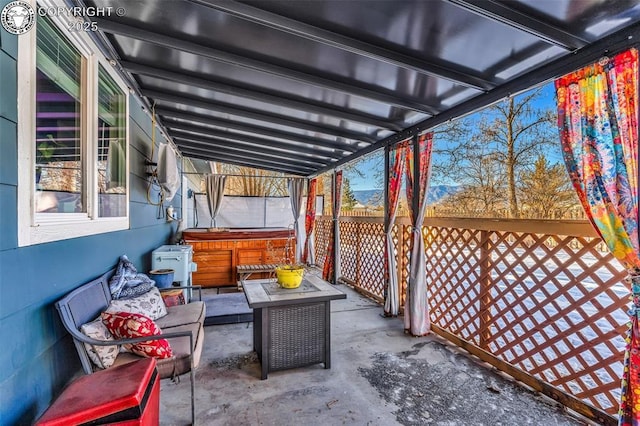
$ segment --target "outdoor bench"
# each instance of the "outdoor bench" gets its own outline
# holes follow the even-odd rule
[[[194,371],[199,363],[203,347],[204,336],[205,304],[201,300],[201,293],[198,301],[190,301],[186,304],[166,307],[168,314],[154,321],[162,331],[161,335],[140,337],[127,339],[99,340],[89,337],[81,332],[81,326],[94,320],[109,307],[112,299],[109,287],[109,280],[116,270],[112,269],[99,277],[77,288],[56,303],[64,327],[71,334],[85,374],[90,374],[98,369],[91,361],[85,344],[99,346],[108,346],[135,343],[161,339],[168,339],[173,352],[172,358],[157,359],[157,367],[160,378],[173,378],[190,371],[192,402],[192,420],[195,413],[194,400]],[[120,365],[140,359],[138,355],[128,352],[119,352],[113,366]],[[188,287],[171,287],[170,289],[183,288],[196,289],[200,294],[201,286],[190,286]]]

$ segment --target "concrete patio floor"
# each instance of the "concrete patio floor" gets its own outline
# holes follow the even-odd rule
[[[196,422],[201,425],[487,425],[568,425],[591,424],[572,416],[554,402],[502,376],[437,336],[415,338],[404,334],[401,318],[381,318],[382,308],[342,284],[339,289],[347,293],[347,299],[332,302],[332,368],[327,370],[321,365],[269,373],[268,380],[260,380],[260,364],[252,349],[252,323],[205,326],[205,343],[202,360],[196,374]],[[161,425],[190,424],[190,385],[188,375],[183,375],[179,384],[164,379],[161,384]]]

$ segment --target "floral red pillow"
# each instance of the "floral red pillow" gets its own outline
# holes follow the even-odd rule
[[[131,338],[160,335],[162,334],[161,329],[148,317],[141,314],[122,312],[115,312],[111,313],[105,312],[101,314],[102,320],[105,325],[115,338]],[[169,342],[165,339],[151,340],[128,345],[125,345],[134,353],[140,356],[146,357],[163,358],[169,358],[173,356],[172,350]]]

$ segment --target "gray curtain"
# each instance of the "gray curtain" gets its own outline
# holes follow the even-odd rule
[[[215,219],[220,209],[222,202],[226,180],[226,176],[222,175],[206,175],[206,190],[207,202],[211,216],[211,226],[214,226]]]
[[[427,201],[427,194],[431,164],[431,156],[433,133],[414,137],[413,152],[413,160],[406,169],[406,189],[408,205],[411,215],[412,230],[411,237],[412,241],[411,248],[410,271],[405,301],[405,329],[415,336],[422,336],[430,333],[430,318],[428,306],[428,296],[426,276],[426,266],[425,247],[422,229]]]
[[[316,196],[317,178],[314,178],[308,181],[307,202],[305,214],[305,245],[302,256],[302,262],[311,265],[315,265],[314,231],[315,227],[316,203]]]
[[[395,245],[392,233],[396,216],[400,196],[402,180],[402,176],[405,169],[406,157],[409,147],[409,141],[405,141],[392,148],[387,147],[385,150],[385,174],[386,178],[385,195],[385,213],[384,230],[386,238],[386,261],[387,287],[384,295],[385,302],[384,309],[385,315],[392,316],[397,316],[399,312],[400,298],[400,291],[398,283],[398,272],[395,249]],[[399,231],[402,232],[401,226]]]
[[[296,245],[295,262],[301,262],[302,254],[304,247],[304,236],[299,232],[298,224],[302,206],[305,183],[306,179],[302,178],[292,178],[288,180],[288,187],[292,211],[294,219],[294,230],[296,238]]]

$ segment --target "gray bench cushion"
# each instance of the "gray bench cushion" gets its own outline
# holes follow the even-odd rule
[[[174,327],[187,324],[204,323],[205,315],[205,303],[201,301],[194,301],[184,305],[171,306],[167,308],[168,314],[154,321],[164,332],[172,332]]]
[[[189,341],[188,337],[180,337],[168,339],[174,355],[172,358],[161,359],[157,359],[157,367],[160,378],[168,378],[183,374],[190,371],[189,348]],[[185,331],[192,331],[195,345],[194,352],[194,369],[198,366],[201,358],[204,336],[204,330],[202,325],[197,323],[193,323],[187,325],[172,327],[170,332]],[[120,353],[115,362],[114,366],[123,364],[140,359],[137,355],[130,353]]]

